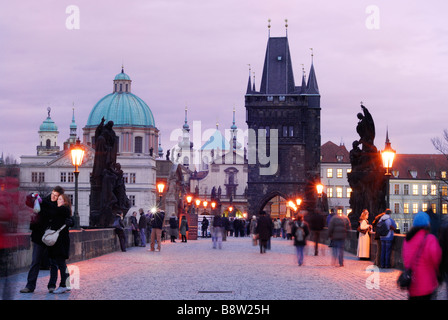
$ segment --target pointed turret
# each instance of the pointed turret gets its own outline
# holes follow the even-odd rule
[[[319,95],[319,90],[317,82],[317,80],[314,68],[313,53],[311,54],[311,58],[312,58],[310,71],[308,79],[307,88],[307,94]]]

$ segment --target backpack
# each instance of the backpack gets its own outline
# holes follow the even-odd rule
[[[385,221],[389,219],[384,219],[386,220],[380,220],[377,225],[375,231],[381,236],[387,236],[390,230],[390,229]]]
[[[304,241],[305,236],[304,227],[303,229],[303,224],[300,224],[296,223],[297,230],[296,228],[295,235],[296,241]]]

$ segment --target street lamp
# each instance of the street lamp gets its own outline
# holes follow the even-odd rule
[[[322,196],[324,186],[323,185],[319,183],[319,184],[316,185],[316,187],[319,198],[323,197]]]
[[[302,199],[300,198],[296,198],[296,202],[297,206],[301,206],[300,205],[302,201]]]
[[[79,138],[75,141],[77,142],[72,146],[70,150],[72,165],[75,166],[74,177],[75,175],[75,195],[74,224],[74,228],[79,230],[80,226],[80,221],[78,209],[78,185],[79,167],[82,163],[85,152],[82,146],[81,146]]]
[[[396,151],[391,148],[391,144],[389,140],[388,134],[388,130],[386,133],[386,137],[385,148],[381,153],[381,155],[383,163],[383,167],[387,169],[385,174],[387,178],[387,208],[391,207],[390,206],[390,181],[391,175],[390,170],[392,167]]]
[[[162,196],[165,186],[166,185],[162,182],[159,182],[157,185],[157,187],[159,195],[159,207],[161,207],[162,203]]]

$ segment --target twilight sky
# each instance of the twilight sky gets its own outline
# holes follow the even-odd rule
[[[112,1],[60,0],[21,0],[4,2],[0,11],[0,112],[0,151],[19,160],[21,155],[36,154],[39,127],[47,115],[47,107],[52,107],[51,116],[59,128],[58,142],[61,147],[68,136],[74,102],[79,137],[91,110],[98,100],[112,91],[113,79],[124,63],[125,72],[132,78],[132,92],[144,100],[152,110],[158,128],[162,134],[162,146],[165,151],[177,141],[168,141],[172,131],[183,126],[185,105],[189,110],[189,122],[201,121],[201,130],[215,128],[216,121],[223,132],[231,126],[233,108],[236,107],[237,127],[246,130],[244,100],[250,65],[255,75],[256,90],[259,88],[268,35],[267,21],[271,18],[271,36],[285,36],[284,19],[288,19],[288,35],[296,85],[300,85],[302,66],[309,72],[312,47],[314,54],[314,64],[321,96],[321,122],[322,144],[330,140],[338,144],[342,141],[350,151],[352,141],[359,138],[355,129],[361,100],[373,115],[377,132],[375,143],[379,149],[383,149],[387,126],[392,146],[399,153],[437,153],[431,142],[432,137],[442,137],[443,130],[448,128],[447,86],[448,82],[448,25],[446,21],[448,2],[441,0],[423,1],[345,0],[332,1],[272,0],[153,0]],[[74,19],[71,4],[79,8],[79,20]],[[77,20],[80,29],[68,28]]]

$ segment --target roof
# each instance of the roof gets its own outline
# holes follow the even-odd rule
[[[284,94],[293,93],[295,90],[294,78],[290,53],[288,39],[287,37],[270,37],[268,41],[265,58],[260,89],[260,93],[265,94]]]
[[[152,112],[146,103],[141,98],[130,92],[116,91],[105,96],[96,103],[89,115],[86,127],[97,127],[100,123],[103,116],[106,121],[114,121],[114,127],[155,127],[155,122]],[[130,80],[129,76],[124,73],[122,68],[122,72],[117,75],[114,80]]]
[[[445,155],[441,154],[396,154],[391,171],[393,175],[392,177],[396,179],[413,179],[417,180],[434,179],[440,179],[442,171],[448,172],[448,161]]]
[[[40,126],[39,130],[41,131],[50,132],[57,132],[58,130],[58,128],[54,122],[49,115],[43,122]]]
[[[346,148],[343,144],[339,145],[339,146],[334,143],[330,141],[327,142],[321,146],[321,162],[324,163],[350,163],[350,155]]]

